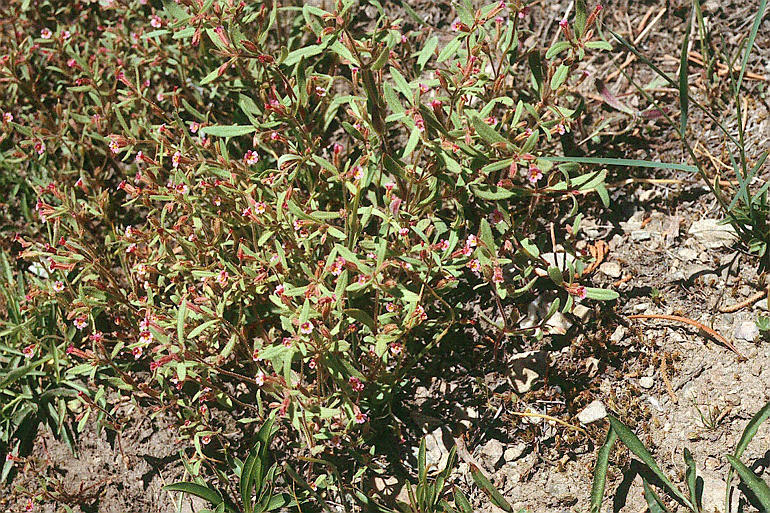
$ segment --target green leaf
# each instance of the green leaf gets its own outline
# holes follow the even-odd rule
[[[461,34],[456,37],[451,41],[445,45],[443,49],[439,53],[436,62],[440,63],[455,55],[457,51],[460,47],[465,36],[466,35]]]
[[[291,66],[301,61],[301,59],[306,58],[320,54],[324,49],[321,45],[311,45],[309,46],[301,47],[289,53],[288,55],[281,64],[287,66]]]
[[[643,480],[643,484],[644,496],[647,503],[648,507],[650,513],[668,513],[668,510],[654,491],[649,485],[645,478]]]
[[[763,422],[770,418],[770,402],[769,402],[755,414],[745,428],[733,454],[736,459],[740,459],[748,445],[756,434],[759,428]],[[733,469],[731,468],[728,473],[727,480],[726,505],[729,505],[730,486],[733,474]],[[730,511],[728,506],[726,511]]]
[[[569,71],[569,67],[561,63],[557,68],[552,77],[550,84],[550,88],[555,91],[566,81]]]
[[[562,271],[558,267],[554,266],[549,266],[547,271],[550,278],[556,285],[561,285],[564,281]]]
[[[363,310],[355,308],[344,309],[345,313],[370,329],[374,334],[375,328],[375,322],[369,314]]]
[[[749,57],[754,45],[755,40],[767,6],[767,0],[760,0],[760,4],[752,27],[743,58],[741,62],[741,69],[736,87],[736,91],[740,91],[744,75],[746,70]]]
[[[677,489],[676,487],[661,470],[650,453],[634,433],[618,419],[612,415],[608,415],[611,426],[621,440],[633,454],[637,456],[669,489],[674,495],[680,499],[691,509],[693,508],[688,498]]]
[[[657,162],[653,161],[630,159],[608,158],[580,157],[568,157],[554,156],[552,157],[538,157],[544,160],[554,162],[568,162],[589,164],[635,167],[654,168],[680,170],[694,173],[698,171],[697,167],[684,164]]]
[[[613,47],[609,42],[601,40],[603,41],[592,41],[585,43],[585,47],[589,49],[597,49],[611,51]]]
[[[179,482],[173,484],[164,486],[163,490],[172,492],[177,491],[186,493],[205,499],[215,506],[223,503],[223,497],[215,490],[206,486],[190,482]]]
[[[770,512],[770,488],[764,480],[757,476],[737,458],[731,455],[727,455],[726,457],[731,465],[738,474],[740,478],[756,497],[759,501],[762,507],[762,511],[766,512]]]
[[[201,132],[208,135],[220,137],[232,137],[244,135],[254,132],[257,129],[251,125],[213,125],[201,128]]]
[[[516,195],[516,192],[504,188],[491,185],[471,185],[471,190],[476,197],[486,200],[493,201],[501,200],[510,198]]]
[[[0,378],[0,390],[3,390],[11,384],[34,370],[38,366],[47,362],[53,358],[50,355],[21,367],[18,367],[8,372]]]
[[[462,491],[458,487],[454,487],[454,498],[455,506],[460,509],[460,513],[473,513],[473,509],[468,499]]]
[[[605,289],[589,287],[586,287],[586,297],[596,300],[605,301],[611,301],[616,299],[620,296],[616,291]]]
[[[575,7],[575,22],[574,20],[575,33],[578,38],[582,36],[586,27],[587,17],[587,13],[586,4],[585,0],[576,0]]]
[[[423,48],[419,54],[417,61],[418,66],[422,68],[433,55],[437,47],[439,42],[438,37],[435,35],[428,39]]]
[[[571,43],[564,41],[558,41],[553,44],[546,53],[545,57],[548,61],[565,50],[571,48]]]
[[[470,463],[471,474],[474,481],[484,492],[490,499],[493,504],[498,507],[509,513],[513,513],[513,508],[493,485],[476,465]]]
[[[591,498],[590,513],[600,513],[606,484],[606,478],[609,461],[610,452],[614,444],[617,439],[617,435],[611,427],[608,431],[605,442],[598,453],[593,475],[593,480],[591,492]]]
[[[688,488],[691,503],[697,507],[698,503],[697,490],[697,472],[695,462],[688,448],[684,448],[684,453],[683,455],[685,463],[687,467],[686,472],[686,481]]]
[[[693,4],[692,12],[686,23],[684,39],[682,43],[681,51],[679,75],[679,91],[680,113],[680,132],[684,138],[686,128],[688,117],[689,96],[688,75],[688,46],[693,16],[695,15],[694,10],[695,8]]]
[[[501,143],[508,143],[506,139],[479,117],[475,115],[471,115],[471,120],[474,128],[480,137],[490,144]]]
[[[178,342],[181,346],[184,341],[184,326],[186,318],[187,312],[187,307],[186,300],[183,299],[178,310],[177,317],[177,336]]]

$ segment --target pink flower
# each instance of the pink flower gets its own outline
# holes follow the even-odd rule
[[[339,154],[343,152],[344,148],[341,143],[335,143],[333,146],[333,153],[335,154]]]
[[[397,306],[394,303],[390,302],[386,304],[386,308],[385,306],[387,312],[391,313],[397,310]]]
[[[259,215],[263,214],[266,210],[266,204],[263,202],[257,202],[254,207],[254,212]]]
[[[587,296],[587,291],[585,287],[581,285],[574,285],[570,288],[569,292],[576,297],[581,300],[586,298]]]
[[[466,247],[468,247],[472,248],[477,246],[478,244],[478,239],[476,235],[472,234],[471,234],[467,237],[466,242]]]
[[[211,436],[209,435],[205,435],[201,437],[200,440],[203,445],[207,445],[209,444],[211,440]]]
[[[556,125],[556,129],[559,134],[560,135],[564,135],[566,132],[566,128],[564,124],[560,123]]]
[[[190,132],[194,134],[195,133],[199,130],[200,126],[201,125],[197,122],[194,122],[194,121],[190,123]]]
[[[366,414],[360,411],[359,407],[355,407],[354,414],[354,418],[356,423],[359,424],[363,424],[367,422],[368,418]]]
[[[90,340],[96,343],[100,343],[104,341],[104,337],[103,333],[99,331],[95,331],[94,333],[89,336]]]
[[[51,30],[47,28],[43,28],[40,32],[40,37],[44,39],[50,39],[52,36],[52,32]]]
[[[450,245],[449,241],[446,239],[441,239],[437,245],[438,249],[445,251],[449,249]]]
[[[354,392],[358,392],[362,391],[364,389],[364,385],[359,378],[355,377],[356,376],[351,376],[349,379],[349,383]]]
[[[81,330],[87,327],[88,323],[87,324],[87,319],[84,317],[77,317],[73,322],[74,326],[79,330]]]
[[[65,288],[65,286],[63,282],[61,281],[57,281],[53,283],[53,288],[55,292],[62,292]]]
[[[151,18],[150,23],[152,27],[156,28],[160,28],[162,25],[162,21],[160,17],[156,15],[152,15]]]
[[[253,165],[259,162],[260,158],[257,152],[252,150],[249,150],[245,153],[244,158],[244,162],[249,165]]]
[[[152,342],[154,338],[152,334],[149,330],[145,330],[140,333],[139,342],[142,344],[148,344]]]
[[[226,270],[222,270],[218,275],[216,279],[216,280],[221,287],[225,287],[227,283],[229,276],[228,272]]]
[[[563,29],[568,27],[568,22],[566,19],[563,19],[559,22],[559,26]]]
[[[31,358],[35,355],[36,346],[35,344],[31,344],[23,348],[22,353],[26,358]]]
[[[142,355],[143,351],[142,347],[136,346],[138,347],[134,347],[131,351],[134,358],[138,360]]]
[[[481,267],[480,263],[478,259],[472,259],[467,263],[467,267],[473,272],[478,274],[481,269]]]
[[[177,151],[173,154],[172,159],[172,164],[173,168],[178,168],[179,165],[181,160],[182,155],[181,152]]]
[[[495,267],[493,272],[493,276],[492,281],[497,284],[500,284],[504,282],[504,279],[502,269],[499,267]]]
[[[403,227],[399,229],[399,235],[403,237],[404,237],[408,236],[409,232],[409,229],[405,227]]]
[[[5,112],[3,115],[3,119],[4,123],[11,123],[14,119],[14,118],[13,114],[9,112]]]
[[[255,377],[255,381],[257,385],[257,386],[261,387],[264,385],[265,381],[265,376],[264,372],[260,370],[261,371],[258,371]]]
[[[385,189],[389,192],[393,190],[394,189],[396,185],[395,183],[391,181],[384,184]]]
[[[25,511],[30,512],[28,511],[33,511],[34,507],[34,503],[32,499],[30,498],[29,497],[25,506]]]
[[[285,288],[283,284],[280,284],[276,286],[274,290],[274,294],[278,296],[282,296],[284,294]]]
[[[112,153],[115,154],[119,153],[120,149],[120,147],[118,143],[115,139],[111,139],[109,143],[109,147]]]
[[[530,164],[528,171],[528,179],[531,184],[536,184],[543,176],[542,172],[535,164]]]
[[[311,334],[314,328],[313,325],[310,321],[306,321],[300,325],[300,333],[306,335]]]
[[[37,141],[36,141],[34,145],[34,150],[39,154],[37,155],[42,155],[45,151],[46,150],[46,146],[44,142],[39,140]]]
[[[389,346],[391,354],[395,355],[396,356],[400,355],[403,351],[403,346],[400,342],[394,342],[389,345]]]

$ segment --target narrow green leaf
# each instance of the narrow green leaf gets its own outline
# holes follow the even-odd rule
[[[606,484],[606,476],[608,468],[610,452],[618,436],[611,427],[608,431],[605,442],[598,452],[597,459],[594,469],[591,493],[591,502],[590,509],[591,513],[600,513],[602,503]]]
[[[190,482],[179,482],[173,484],[164,486],[163,489],[170,492],[177,491],[186,493],[205,499],[215,506],[217,506],[223,502],[222,496],[215,490],[206,486]]]
[[[745,428],[733,454],[734,458],[740,459],[748,445],[756,434],[761,424],[770,418],[770,402],[769,402],[755,414]],[[727,479],[726,504],[727,510],[729,513],[729,505],[730,487],[733,475],[733,469],[731,468],[728,473]]]
[[[731,455],[726,455],[728,461],[738,474],[740,478],[756,497],[759,501],[764,512],[770,512],[770,488],[766,482],[755,474],[737,458]]]
[[[211,126],[203,127],[200,131],[204,134],[220,137],[236,137],[254,132],[257,129],[251,125],[213,125]]]
[[[675,496],[681,500],[691,509],[692,509],[689,499],[676,488],[676,487],[661,470],[655,461],[652,455],[633,432],[619,420],[612,415],[607,415],[613,430],[614,429],[620,439],[629,449],[634,454],[666,485]]]
[[[686,472],[686,479],[691,503],[698,509],[697,484],[697,472],[695,462],[688,448],[684,448],[684,453],[683,455],[685,463],[687,467]]]
[[[575,5],[575,19],[574,23],[576,36],[579,38],[581,37],[585,29],[587,20],[587,11],[586,4],[585,0],[576,0]]]
[[[186,300],[183,299],[179,307],[177,314],[177,336],[178,342],[181,346],[184,342],[184,326],[186,318],[187,312],[187,307]]]
[[[470,467],[473,480],[485,493],[490,499],[493,504],[498,507],[509,513],[513,513],[513,508],[504,498],[500,493],[481,471],[480,469],[471,463]]]
[[[653,489],[649,485],[647,481],[643,479],[644,496],[647,503],[648,507],[650,513],[668,513],[668,510]]]
[[[693,18],[695,14],[693,5],[693,10],[686,23],[684,39],[682,44],[680,61],[679,80],[680,119],[680,132],[684,138],[688,117],[689,96],[688,75],[688,46],[692,23]]]
[[[755,40],[767,6],[767,0],[761,0],[750,34],[741,64],[741,69],[736,88],[736,95],[740,89],[747,66],[749,57],[754,45]]]

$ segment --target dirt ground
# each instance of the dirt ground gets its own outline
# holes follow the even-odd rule
[[[442,374],[429,364],[424,373],[445,377],[417,383],[403,406],[403,422],[418,437],[428,433],[429,458],[439,462],[460,432],[465,446],[454,479],[473,489],[468,471],[469,462],[480,464],[514,508],[535,512],[588,511],[593,464],[608,427],[600,409],[612,412],[634,429],[669,476],[679,483],[684,474],[683,448],[690,448],[704,481],[704,512],[723,511],[724,482],[729,466],[723,455],[732,451],[750,417],[770,399],[770,345],[753,324],[759,314],[769,315],[767,298],[732,313],[719,312],[762,290],[756,259],[738,251],[729,229],[712,221],[722,219],[717,203],[697,176],[654,169],[639,170],[612,169],[611,209],[596,208],[583,220],[584,245],[606,243],[609,252],[593,278],[597,286],[613,286],[622,295],[614,307],[576,310],[576,315],[565,317],[550,336],[521,348],[508,348],[498,362],[482,366],[489,355],[472,355],[464,362],[435,362]],[[79,440],[77,457],[44,430],[39,433],[33,462],[20,469],[12,494],[0,499],[0,511],[23,511],[24,488],[31,489],[43,482],[66,504],[66,496],[84,487],[89,502],[68,504],[75,511],[196,511],[202,504],[178,504],[160,488],[183,474],[174,435],[163,422],[136,410],[120,441],[90,428]],[[676,74],[689,1],[612,1],[605,4],[604,26],[632,40],[667,71]],[[684,163],[681,147],[666,123],[642,121],[603,105],[600,94],[586,90],[589,111],[609,119],[618,136],[606,144],[614,156]],[[653,75],[625,51],[610,59],[598,59],[588,64],[592,76],[603,79],[612,95],[636,111],[647,104],[615,67],[619,65],[643,84],[649,84]],[[627,451],[617,449],[612,456],[604,510],[639,513],[647,508]],[[759,1],[745,3],[704,1],[703,12],[715,35],[734,47],[748,32]],[[766,81],[746,80],[750,162],[754,160],[770,141]],[[721,137],[706,117],[693,112],[689,131],[703,159],[730,180],[728,152]],[[570,1],[542,2],[532,12],[532,20],[550,20],[532,28],[545,47],[553,39],[558,21],[571,7]],[[748,69],[759,76],[770,77],[770,19],[765,18]],[[763,426],[743,457],[759,473],[770,465],[770,425]],[[674,321],[627,318],[634,314],[662,314],[686,317],[711,328],[732,342],[745,359],[689,325]],[[691,90],[707,104],[713,87],[705,83],[703,68],[691,61]],[[452,14],[445,4],[411,2],[430,19]],[[656,98],[676,112],[677,91],[655,86]],[[372,485],[384,495],[398,493],[400,479]],[[473,497],[480,511],[493,511],[477,494]],[[64,511],[51,504],[36,506],[42,511]],[[542,415],[557,417],[568,426],[544,419]],[[769,180],[767,165],[758,178]],[[595,412],[599,420],[581,424]],[[694,36],[693,52],[701,42]]]

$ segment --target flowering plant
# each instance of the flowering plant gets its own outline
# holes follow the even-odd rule
[[[574,22],[560,24],[561,38],[545,52],[527,46],[529,8],[517,0],[472,9],[468,1],[456,4],[457,20],[448,27],[425,27],[421,20],[395,18],[375,0],[376,17],[363,21],[354,0],[337,1],[333,10],[217,0],[155,3],[113,0],[97,3],[10,3],[3,14],[16,28],[2,36],[3,123],[1,171],[23,166],[36,187],[38,226],[16,236],[11,250],[19,255],[17,270],[29,286],[16,315],[3,320],[4,332],[18,346],[8,364],[28,375],[56,367],[58,383],[78,395],[66,405],[84,422],[91,414],[118,430],[111,413],[118,394],[178,418],[179,437],[190,440],[200,461],[235,441],[223,431],[222,415],[233,415],[245,428],[275,412],[307,457],[363,447],[372,435],[372,419],[387,419],[391,401],[411,369],[431,351],[446,351],[440,341],[479,322],[468,298],[481,297],[495,305],[501,320],[481,319],[496,349],[515,337],[540,336],[549,316],[582,300],[612,300],[618,295],[586,284],[590,255],[576,250],[582,199],[595,193],[606,204],[605,171],[581,171],[579,158],[560,156],[559,143],[567,144],[581,125],[581,64],[588,53],[609,48],[593,36],[600,9],[588,12],[580,0]],[[535,324],[519,325],[525,306],[542,294],[551,306]],[[39,330],[48,330],[50,343],[35,343]]]

